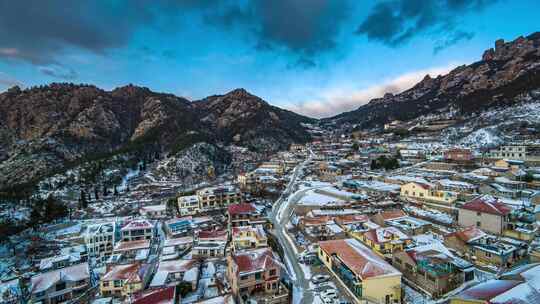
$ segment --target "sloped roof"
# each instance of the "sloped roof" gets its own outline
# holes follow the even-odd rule
[[[319,242],[320,248],[330,255],[336,255],[354,272],[363,279],[382,276],[395,275],[401,275],[400,272],[374,253],[367,247],[354,239],[346,239],[344,240],[334,240]]]
[[[470,210],[478,212],[504,216],[510,213],[512,209],[505,204],[497,198],[489,195],[485,195],[476,198],[464,204],[461,208],[463,209]]]
[[[273,252],[268,248],[262,248],[260,249],[252,250],[245,252],[234,254],[232,258],[236,265],[240,273],[246,273],[264,270],[272,267],[277,266],[276,258]]]
[[[175,299],[175,286],[168,287],[160,288],[156,289],[152,289],[135,295],[135,299],[132,304],[173,304]]]
[[[229,233],[225,230],[204,230],[198,232],[198,237],[199,239],[210,238],[227,238],[227,233]]]
[[[470,288],[465,290],[458,294],[457,298],[467,300],[475,300],[488,301],[494,298],[499,295],[504,293],[512,289],[518,285],[522,284],[522,282],[514,280],[497,280],[494,279],[478,284]]]
[[[120,280],[126,280],[130,282],[135,282],[142,281],[144,274],[148,269],[149,264],[144,264],[142,265],[138,263],[131,264],[115,265],[101,278],[105,281]]]
[[[73,282],[82,280],[90,278],[88,263],[83,263],[68,267],[47,272],[36,275],[32,277],[31,282],[31,289],[32,293],[35,293],[47,290],[49,288],[55,284],[59,282]]]
[[[480,229],[475,226],[470,226],[468,227],[467,227],[452,233],[448,236],[455,236],[457,237],[464,242],[468,243],[474,241],[487,235],[487,234]]]
[[[230,215],[243,214],[249,214],[254,213],[256,212],[256,208],[250,203],[240,203],[238,204],[232,204],[228,206],[228,212]]]
[[[406,217],[407,215],[403,210],[397,209],[392,209],[394,210],[389,210],[379,213],[383,219],[384,220],[388,220],[395,219],[403,217]]]
[[[381,228],[371,229],[365,233],[366,237],[375,243],[380,243],[392,241],[392,237],[396,237],[400,240],[411,239],[407,235],[397,228],[393,227],[379,227]]]
[[[349,215],[344,215],[336,216],[335,219],[336,223],[342,224],[344,225],[348,224],[366,222],[369,220],[368,216],[363,214],[359,215],[356,215],[353,214]]]

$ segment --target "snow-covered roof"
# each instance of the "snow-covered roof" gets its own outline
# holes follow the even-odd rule
[[[89,270],[88,263],[83,263],[64,268],[50,271],[36,275],[31,278],[31,287],[30,289],[32,293],[36,293],[40,292],[45,291],[51,287],[59,282],[75,282],[87,279],[89,279],[90,275]]]
[[[333,255],[334,254],[349,267],[352,271],[363,279],[367,279],[375,277],[401,275],[400,272],[374,253],[367,247],[355,239],[346,239],[344,240],[336,240],[324,241],[319,243],[320,248],[329,255]]]

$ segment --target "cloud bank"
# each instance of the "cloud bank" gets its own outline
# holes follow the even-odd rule
[[[322,93],[319,98],[296,104],[285,105],[285,108],[303,115],[319,118],[330,117],[346,111],[351,111],[368,102],[372,99],[381,97],[386,93],[399,93],[412,87],[427,75],[434,77],[446,74],[460,64],[455,63],[451,63],[445,66],[426,69],[409,72],[387,80],[379,84],[368,87],[350,91],[342,88],[331,88]]]
[[[474,34],[459,28],[459,19],[465,14],[472,12],[478,12],[497,1],[493,0],[394,0],[392,1],[382,1],[377,3],[368,16],[359,26],[355,33],[359,35],[365,35],[369,40],[378,41],[390,47],[397,47],[409,41],[418,35],[431,34],[438,37],[446,37],[439,41],[435,47],[434,52],[437,52],[462,40],[470,40]]]

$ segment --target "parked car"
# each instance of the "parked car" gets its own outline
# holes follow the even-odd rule
[[[321,298],[327,298],[335,300],[338,300],[339,298],[338,293],[337,295],[337,290],[333,289],[328,289],[321,292]]]
[[[311,278],[311,282],[315,283],[313,284],[319,284],[327,281],[331,278],[330,277],[329,275],[324,275],[318,274],[320,275],[316,275]]]

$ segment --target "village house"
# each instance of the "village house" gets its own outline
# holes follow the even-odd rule
[[[502,242],[495,237],[486,233],[474,226],[470,226],[449,234],[445,236],[444,244],[448,247],[464,255],[464,257],[471,259],[477,263],[491,265],[498,267],[509,267],[522,258],[527,252],[508,243]]]
[[[144,261],[148,257],[150,250],[151,245],[150,241],[145,239],[130,241],[121,241],[116,244],[113,251],[113,255],[111,257],[107,262],[109,264],[124,263],[128,262],[130,263],[136,261]]]
[[[232,247],[234,251],[260,248],[268,246],[267,241],[267,237],[266,233],[261,225],[254,226],[256,227],[248,226],[241,226],[232,228]]]
[[[387,210],[381,211],[371,216],[372,221],[380,226],[385,226],[387,221],[401,219],[399,218],[404,218],[408,216],[403,210],[399,209],[391,209]]]
[[[289,293],[285,285],[280,282],[281,272],[281,264],[277,255],[270,248],[261,248],[259,249],[234,253],[227,258],[227,276],[232,288],[232,293],[240,303],[247,303],[247,300],[253,300],[257,303],[272,304],[284,304],[289,303]]]
[[[180,212],[181,216],[194,215],[198,213],[200,207],[199,203],[199,199],[197,195],[190,195],[186,196],[182,196],[178,197],[177,204],[178,202],[178,208]]]
[[[199,212],[204,212],[216,210],[220,210],[225,209],[228,205],[241,202],[242,196],[240,190],[231,185],[223,185],[216,187],[210,187],[199,190],[196,192],[199,202]]]
[[[409,216],[397,218],[387,220],[384,222],[386,226],[394,227],[398,229],[408,235],[411,236],[424,234],[431,230],[432,226],[430,222],[424,220]]]
[[[83,263],[38,274],[31,278],[30,287],[30,302],[35,303],[52,304],[61,303],[77,299],[79,297],[91,286],[91,274],[89,268],[88,263]]]
[[[154,235],[154,228],[155,228],[153,223],[146,219],[139,219],[135,220],[132,220],[128,222],[120,229],[121,233],[121,237],[123,241],[147,240],[151,240]]]
[[[240,203],[238,204],[233,204],[229,205],[227,209],[228,221],[228,226],[230,230],[233,227],[249,226],[253,227],[259,225],[263,225],[266,221],[261,214],[257,209],[254,204],[248,203]]]
[[[94,258],[99,262],[103,262],[107,260],[112,253],[114,246],[115,242],[115,238],[116,224],[112,222],[105,223],[95,224],[87,226],[83,234],[83,238],[88,252],[88,256]]]
[[[474,279],[474,268],[472,264],[460,258],[456,257],[443,245],[439,242],[433,242],[433,243],[416,247],[408,250],[395,252],[392,258],[392,265],[402,272],[404,276],[418,288],[432,297],[437,298],[459,287],[464,283]]]
[[[531,163],[536,164],[540,163],[540,145],[513,144],[503,145],[496,149],[489,150],[488,157],[496,159],[512,159],[519,160]]]
[[[344,240],[333,240],[320,242],[319,245],[318,255],[320,260],[337,279],[355,296],[358,303],[363,299],[377,303],[401,303],[401,273],[381,258],[375,254],[367,247],[355,239],[346,239]]]
[[[186,253],[193,246],[194,240],[192,236],[186,236],[184,237],[172,238],[168,238],[164,240],[162,252],[161,260],[165,260],[176,259],[180,257]]]
[[[446,205],[452,205],[457,199],[457,193],[449,191],[441,190],[434,184],[428,183],[411,182],[401,186],[400,195],[403,197]]]
[[[487,232],[498,234],[502,234],[507,228],[511,208],[509,207],[498,199],[491,196],[485,195],[476,198],[466,203],[459,207],[458,221],[459,225],[465,227],[473,225]]]
[[[174,286],[181,282],[187,282],[191,284],[192,290],[196,290],[199,277],[199,269],[200,263],[195,260],[171,260],[167,261],[160,261],[150,284],[150,288],[157,288],[170,286]]]
[[[145,217],[151,219],[161,219],[167,217],[167,209],[166,205],[162,204],[158,205],[154,205],[144,206],[140,208],[140,214]]]
[[[538,284],[540,281],[540,264],[535,263],[521,266],[500,275],[498,279],[492,279],[475,285],[462,291],[449,299],[449,304],[471,304],[508,303],[540,303],[540,288]]]
[[[359,232],[351,231],[349,234],[356,239],[360,241],[381,256],[389,256],[396,251],[400,250],[404,250],[406,246],[412,243],[412,239],[407,235],[397,228],[393,227],[378,227],[380,228],[370,229],[364,232]]]
[[[111,297],[123,298],[128,297],[144,289],[149,280],[152,273],[152,264],[147,264],[134,263],[130,264],[115,265],[109,266],[105,274],[101,277],[99,286],[100,294],[104,297]]]
[[[174,285],[169,287],[155,288],[143,291],[135,294],[131,303],[134,304],[153,304],[157,303],[162,304],[174,304],[179,303],[180,297],[181,296],[177,293],[177,289]]]
[[[455,149],[450,149],[443,152],[443,158],[445,161],[466,162],[472,161],[474,157],[471,150],[469,149],[453,148]]]
[[[185,216],[185,217],[169,219],[170,220],[165,221],[164,226],[166,233],[170,236],[175,236],[182,235],[186,234],[192,230],[193,220],[191,216]]]
[[[224,257],[226,252],[226,247],[228,240],[228,234],[227,230],[214,230],[212,231],[201,231],[197,233],[196,239],[192,248],[192,257],[212,258],[219,257]]]

